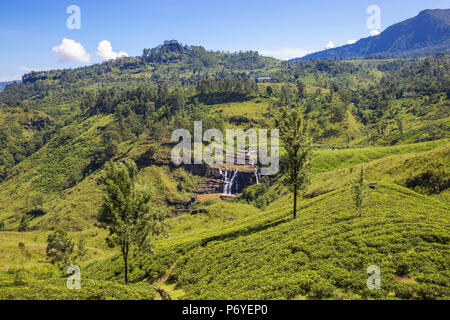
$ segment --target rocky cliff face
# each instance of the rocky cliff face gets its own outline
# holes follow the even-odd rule
[[[196,191],[197,194],[214,194],[221,193],[223,189],[222,185],[223,181],[222,179],[208,178],[200,183]]]
[[[256,167],[250,166],[239,166],[215,165],[211,166],[204,164],[198,165],[185,165],[184,168],[191,173],[195,175],[202,176],[206,178],[199,186],[196,193],[201,194],[215,194],[219,193],[226,194],[238,194],[245,188],[260,182],[260,177]]]

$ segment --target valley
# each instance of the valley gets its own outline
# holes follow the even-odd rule
[[[310,59],[277,60],[254,51],[222,52],[170,40],[135,57],[122,57],[78,68],[27,72],[21,82],[9,83],[0,93],[0,299],[135,300],[272,300],[448,300],[450,296],[450,99],[450,56],[447,50],[440,51],[430,44],[409,52],[371,57],[370,49],[346,60],[322,57]],[[172,152],[179,141],[172,134],[179,129],[193,137],[215,129],[223,136],[198,141],[191,139],[178,156],[189,159],[204,155],[211,143],[225,161],[223,145],[232,140],[233,160],[210,163],[175,163]],[[280,130],[280,142],[272,143],[272,135],[239,144],[225,134],[226,130]],[[66,288],[68,265],[78,265],[81,270],[81,290]],[[367,285],[369,265],[381,269],[381,289],[371,290]],[[272,163],[264,162],[257,150],[264,145]],[[264,169],[280,161],[275,174],[264,174]],[[133,247],[123,244],[133,238]],[[294,167],[296,177],[288,176]]]

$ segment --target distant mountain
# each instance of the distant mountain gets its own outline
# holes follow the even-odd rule
[[[0,82],[0,91],[4,90],[5,87],[9,84],[13,83],[15,81],[10,81],[6,82]],[[16,81],[19,82],[21,81]]]
[[[326,50],[308,55],[294,60],[307,60],[316,58],[323,59],[343,59],[377,57],[415,57],[432,55],[439,52],[448,51],[450,48],[450,9],[437,9],[435,10],[425,10],[421,12],[415,17],[393,25],[389,27],[379,35],[362,39],[353,44]]]

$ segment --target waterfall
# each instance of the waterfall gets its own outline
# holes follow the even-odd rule
[[[261,183],[260,178],[260,174],[256,168],[255,172],[256,184],[260,184]]]
[[[233,185],[235,185],[235,191],[237,194],[238,190],[238,186],[236,178],[237,178],[239,171],[240,170],[234,170],[227,168],[226,168],[224,173],[221,169],[220,172],[223,176],[223,194],[225,195],[229,195],[233,194]]]
[[[229,194],[232,194],[232,188],[235,183],[236,180],[236,193],[238,193],[238,187],[236,178],[237,178],[239,171],[240,170],[235,170],[237,171],[231,170],[233,171],[234,171],[232,179],[231,178],[229,189]]]
[[[220,172],[223,176],[223,194],[226,195],[228,190],[229,181],[228,174],[229,170],[230,169],[226,168],[224,174],[221,169]]]
[[[254,164],[255,166],[255,160],[257,160],[257,148],[255,147],[249,147],[248,152],[249,164],[253,166]]]

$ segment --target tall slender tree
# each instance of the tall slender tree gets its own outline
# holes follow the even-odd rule
[[[350,180],[351,184],[352,197],[354,202],[355,207],[360,216],[362,216],[362,210],[364,198],[366,194],[367,190],[367,188],[365,182],[365,173],[364,168],[362,165],[360,173],[357,179],[353,180],[355,181]]]
[[[298,101],[306,97],[306,87],[304,83],[302,81],[298,80],[296,83],[297,91],[297,97]]]
[[[280,132],[280,138],[283,146],[286,152],[283,163],[285,167],[284,176],[285,181],[291,186],[294,195],[293,212],[294,220],[297,215],[297,198],[300,192],[305,190],[310,182],[311,158],[311,141],[307,133],[307,125],[301,113],[298,108],[292,109],[284,107],[278,115],[275,123]]]
[[[107,241],[120,247],[124,263],[124,271],[125,283],[128,283],[128,262],[130,253],[130,249],[134,246],[141,250],[148,250],[150,247],[150,237],[162,231],[162,222],[165,216],[164,211],[150,206],[150,194],[145,190],[136,185],[137,168],[135,162],[130,160],[123,163],[117,163],[109,162],[105,165],[106,173],[104,179],[106,187],[106,195],[104,196],[103,203],[99,212],[98,219],[101,227],[108,229],[109,233]]]

